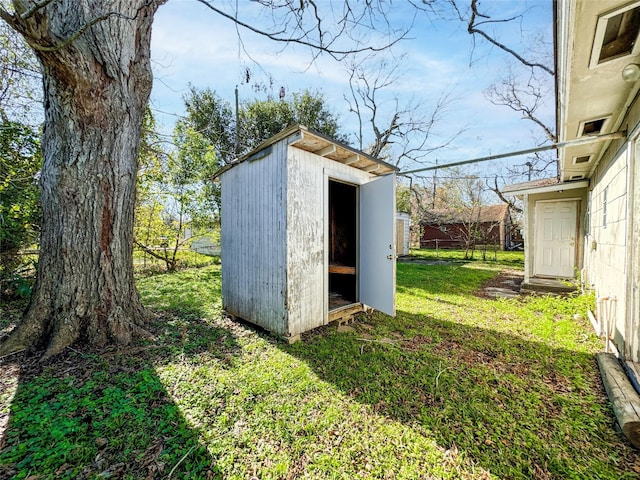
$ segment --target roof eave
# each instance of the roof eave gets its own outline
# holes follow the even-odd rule
[[[524,186],[520,188],[516,185],[507,186],[501,191],[505,195],[510,195],[520,197],[529,194],[560,193],[569,190],[574,190],[587,188],[589,185],[589,180],[583,180],[568,182],[561,182],[550,185],[537,186]]]

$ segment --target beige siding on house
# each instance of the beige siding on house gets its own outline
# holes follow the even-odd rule
[[[598,298],[607,299],[600,303],[601,309],[600,313],[601,317],[608,315],[613,322],[612,332],[616,346],[623,347],[626,325],[626,290],[624,280],[627,274],[627,232],[628,170],[629,148],[624,146],[614,158],[603,162],[599,165],[593,177],[593,186],[591,190],[592,209],[590,234],[587,235],[586,242],[590,247],[585,253],[584,266],[588,281],[596,291]]]
[[[629,176],[630,188],[629,210],[630,216],[629,247],[627,263],[630,267],[630,271],[627,277],[627,295],[628,299],[626,337],[626,356],[635,361],[640,361],[640,210],[640,167],[638,163],[640,159],[640,131],[637,136],[633,139],[630,166],[631,171]]]

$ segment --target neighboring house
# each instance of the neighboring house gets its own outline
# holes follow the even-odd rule
[[[599,328],[607,329],[621,356],[635,362],[640,361],[640,126],[640,55],[640,1],[601,0],[597,1],[557,0],[556,11],[557,123],[559,139],[559,178],[508,186],[502,193],[520,197],[524,202],[525,274],[524,286],[539,278],[580,279],[587,287],[595,289],[599,306]]]
[[[294,125],[266,141],[253,151],[221,169],[216,175],[221,181],[221,205],[222,287],[223,307],[230,314],[256,324],[277,335],[296,340],[302,333],[335,320],[348,318],[368,306],[391,315],[395,315],[395,181],[395,167],[302,126]]]
[[[517,230],[513,227],[509,206],[505,204],[499,205],[481,206],[470,209],[433,210],[427,214],[421,223],[422,234],[420,244],[421,248],[470,248],[476,245],[495,245],[502,250],[513,248],[517,240],[514,236]]]

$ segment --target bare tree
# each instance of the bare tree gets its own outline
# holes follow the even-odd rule
[[[543,135],[540,143],[557,141],[555,129],[550,122],[543,118],[544,111],[550,99],[554,99],[553,86],[553,77],[525,68],[519,77],[510,67],[507,74],[492,84],[485,92],[485,96],[492,104],[504,106],[520,114],[522,119],[532,122]],[[524,163],[519,165],[507,164],[502,167],[512,179],[524,178],[528,181],[549,175],[550,167],[556,166],[554,174],[557,174],[556,152],[536,152],[528,157]],[[496,176],[493,181],[493,185],[487,184],[492,191],[502,200],[519,210],[514,201],[506,199],[500,191]]]
[[[545,106],[545,101],[554,96],[551,83],[552,77],[541,78],[535,71],[528,71],[528,78],[518,77],[510,67],[507,73],[485,90],[485,95],[493,104],[507,107],[523,116],[522,118],[532,122],[540,128],[548,141],[556,142],[555,129],[546,123],[540,115],[540,109]]]
[[[555,142],[557,138],[552,118],[545,118],[544,115],[554,110],[547,108],[554,98],[554,77],[547,74],[547,72],[526,67],[510,65],[505,74],[484,91],[486,97],[492,104],[506,107],[521,115],[521,118],[534,124],[537,131],[543,133],[538,143]],[[508,165],[503,166],[513,178],[524,177],[529,180],[549,175],[549,167],[557,164],[554,152],[537,152],[528,157],[524,164],[512,166]],[[534,43],[538,45],[544,43],[540,41]]]
[[[543,118],[544,110],[549,100],[554,98],[554,83],[555,73],[552,67],[552,45],[539,33],[528,39],[524,52],[520,52],[497,39],[494,33],[486,30],[490,27],[519,22],[526,13],[508,17],[494,18],[481,11],[478,0],[469,0],[468,17],[463,14],[460,7],[462,3],[454,0],[453,4],[461,20],[466,21],[468,33],[474,37],[479,37],[506,53],[514,62],[510,63],[505,74],[485,90],[485,96],[493,104],[506,107],[520,114],[522,118],[533,123],[544,134],[544,140],[555,142],[557,138],[553,121]],[[525,176],[528,180],[546,175],[549,167],[557,163],[555,157],[550,153],[537,153],[527,159],[521,167],[525,167],[524,172],[516,166],[504,165],[503,168],[512,179]],[[506,198],[501,193],[496,174],[492,184],[487,181],[486,186],[496,194],[499,198],[517,211],[521,210],[514,201]]]
[[[495,32],[489,33],[485,28],[509,24],[519,23],[526,12],[519,15],[501,18],[493,18],[486,13],[480,11],[478,0],[469,0],[469,8],[464,14],[461,8],[462,2],[458,0],[453,0],[452,4],[455,8],[460,20],[467,23],[467,31],[474,39],[478,36],[507,54],[516,63],[510,63],[505,75],[500,78],[485,91],[485,95],[493,104],[505,106],[521,114],[523,118],[533,122],[541,129],[549,140],[555,141],[556,137],[553,127],[540,116],[540,111],[546,99],[553,95],[553,79],[555,75],[552,55],[553,45],[539,32],[527,39],[521,31],[526,45],[525,52],[518,52],[505,43],[498,40]],[[520,71],[516,72],[517,65]]]
[[[442,203],[447,212],[453,212],[457,220],[462,226],[456,233],[456,237],[463,245],[465,249],[464,258],[473,258],[477,242],[482,239],[483,234],[480,228],[480,222],[483,207],[486,203],[486,188],[481,180],[472,175],[464,175],[458,172],[459,176],[454,180],[449,180],[443,188],[442,197]]]
[[[521,214],[524,210],[512,199],[505,197],[500,188],[498,184],[497,177],[493,177],[493,186],[486,180],[486,188],[494,192],[502,202],[508,205],[511,210]]]
[[[414,97],[402,103],[397,95],[389,96],[388,91],[402,81],[404,56],[385,58],[367,56],[363,58],[354,58],[346,65],[349,78],[349,94],[344,96],[349,106],[349,111],[355,114],[358,124],[357,142],[360,148],[375,157],[383,158],[397,166],[411,164],[423,164],[426,157],[446,147],[464,131],[464,126],[455,132],[448,134],[443,140],[436,135],[437,127],[454,101],[452,91],[443,91],[432,104],[421,98]]]
[[[486,41],[502,50],[514,58],[523,65],[533,69],[540,69],[552,76],[554,75],[553,69],[541,62],[529,59],[504,43],[498,40],[484,29],[483,27],[502,23],[510,23],[519,19],[521,15],[504,18],[495,19],[486,14],[479,11],[478,4],[478,0],[470,0],[470,13],[467,24],[467,30],[470,35],[478,35],[485,39]],[[456,0],[452,1],[462,20],[464,18],[460,13]]]
[[[110,344],[125,345],[137,336],[145,336],[145,312],[134,285],[132,251],[137,165],[142,121],[152,85],[149,50],[153,18],[157,9],[166,0],[106,0],[102,1],[52,0],[13,0],[11,7],[0,7],[0,18],[23,37],[37,55],[43,76],[45,113],[43,145],[44,159],[40,182],[43,217],[39,262],[31,301],[22,321],[0,345],[0,356],[32,347],[45,348],[44,359],[79,341],[95,347]],[[314,1],[262,0],[258,2],[273,21],[271,29],[260,29],[241,19],[237,11],[227,11],[212,1],[198,0],[206,7],[240,26],[279,42],[306,45],[316,56],[323,52],[340,59],[354,51],[380,51],[404,38],[411,26],[394,29],[390,20],[391,5],[384,1],[319,3]]]

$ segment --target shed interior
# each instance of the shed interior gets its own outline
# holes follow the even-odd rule
[[[357,209],[357,187],[346,183],[329,180],[329,219],[329,311],[334,309],[357,302],[357,226],[358,222]]]

